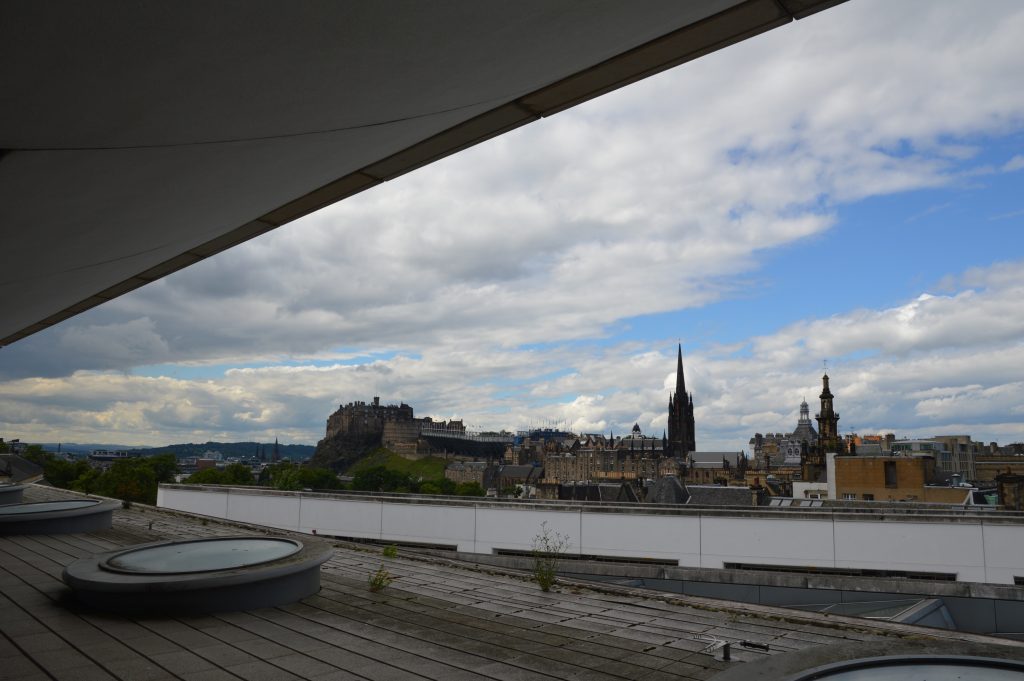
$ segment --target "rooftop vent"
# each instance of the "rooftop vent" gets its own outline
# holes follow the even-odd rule
[[[29,534],[54,534],[91,532],[110,528],[112,523],[112,511],[120,506],[119,502],[90,499],[48,501],[29,503],[17,503],[0,506],[0,535]]]
[[[80,602],[98,609],[120,612],[148,612],[204,613],[272,607],[296,601],[316,593],[320,587],[320,565],[332,555],[332,548],[325,542],[261,536],[238,536],[145,544],[81,559],[65,567],[63,578]]]

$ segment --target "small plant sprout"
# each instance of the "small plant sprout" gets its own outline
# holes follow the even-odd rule
[[[388,586],[396,579],[382,564],[377,571],[370,574],[368,579],[370,591],[375,593],[381,591]]]
[[[548,592],[556,584],[558,567],[562,556],[571,544],[569,536],[551,530],[545,520],[541,525],[541,530],[533,539],[532,545],[533,567],[534,578],[544,592]]]
[[[396,545],[392,544],[384,548],[382,552],[382,555],[387,558],[397,558],[398,554],[398,549]]]

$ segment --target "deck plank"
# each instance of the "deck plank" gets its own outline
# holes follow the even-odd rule
[[[247,680],[324,681],[452,679],[456,681],[541,681],[591,679],[602,681],[653,681],[709,678],[729,666],[702,652],[709,636],[722,640],[768,643],[769,652],[733,646],[734,658],[752,663],[776,654],[840,642],[880,640],[907,632],[928,636],[928,629],[864,622],[844,627],[842,618],[830,618],[829,626],[816,625],[814,613],[779,616],[775,610],[651,592],[589,588],[578,582],[545,594],[523,574],[414,555],[385,558],[377,548],[339,543],[321,571],[321,592],[300,602],[275,608],[189,617],[130,617],[103,613],[77,605],[60,577],[65,566],[79,558],[131,545],[156,541],[253,533],[253,528],[137,505],[115,510],[113,528],[92,533],[0,537],[0,676],[18,681],[60,680],[186,681]],[[369,592],[368,575],[382,566],[397,578],[385,591]],[[28,501],[66,498],[74,493],[34,486],[25,491]]]

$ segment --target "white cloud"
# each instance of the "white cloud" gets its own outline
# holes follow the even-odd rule
[[[429,348],[417,357],[403,355],[351,364],[234,368],[215,380],[180,380],[83,371],[60,379],[27,378],[4,383],[0,407],[4,430],[44,440],[44,432],[60,432],[63,440],[101,440],[158,444],[173,440],[274,438],[311,443],[322,436],[325,418],[340,402],[380,395],[385,400],[410,402],[420,415],[463,418],[478,428],[512,428],[558,422],[584,432],[626,431],[636,421],[647,433],[659,435],[665,427],[668,391],[674,386],[674,343],[633,341],[608,347],[555,346],[529,350],[470,344],[456,348]],[[804,320],[733,348],[687,354],[687,386],[695,395],[698,444],[702,449],[741,449],[754,432],[789,431],[795,424],[799,403],[805,397],[814,406],[820,386],[816,357],[828,356],[843,429],[866,433],[895,431],[904,436],[966,431],[979,439],[1005,442],[1021,439],[1024,405],[1024,263],[1014,262],[974,270],[954,279],[975,285],[944,296],[924,294],[888,310],[851,310],[826,319]]]
[[[1005,172],[1012,172],[1024,168],[1024,155],[1015,155],[1002,166],[1002,170]]]
[[[8,348],[0,356],[0,427],[26,435],[61,432],[62,438],[154,443],[208,437],[271,437],[315,441],[335,403],[374,395],[413,402],[420,413],[467,418],[489,428],[558,420],[588,431],[640,425],[660,434],[674,363],[674,344],[658,339],[603,347],[597,341],[622,319],[713,304],[757,285],[760,254],[825,233],[837,222],[843,203],[916,189],[954,185],[977,172],[978,138],[1014,132],[1024,126],[1024,91],[1017,86],[1024,12],[1018,3],[988,3],[985,11],[955,3],[896,4],[862,1],[839,6],[506,135],[338,204]],[[836,359],[845,426],[907,429],[952,423],[947,406],[971,394],[1000,413],[975,424],[981,432],[1010,437],[1013,411],[1000,408],[999,387],[1015,385],[1006,361],[1019,355],[1022,323],[1019,262],[965,273],[925,296],[888,309],[845,310],[828,319],[804,319],[741,344],[742,353],[721,347],[688,357],[688,384],[697,394],[698,443],[707,448],[738,448],[755,431],[791,429],[800,399],[818,394],[814,366],[822,356]],[[211,381],[132,376],[134,366],[169,364],[240,366]],[[258,366],[303,358],[339,358],[334,366]],[[937,385],[955,392],[917,398],[905,394]],[[1016,155],[1001,170],[1019,168]]]

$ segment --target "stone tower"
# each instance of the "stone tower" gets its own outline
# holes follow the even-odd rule
[[[832,452],[841,454],[845,452],[842,440],[839,435],[838,425],[839,415],[834,409],[833,401],[834,397],[829,388],[829,377],[826,372],[823,376],[823,389],[820,395],[820,411],[815,417],[818,424],[818,437],[816,446],[808,448],[806,454],[801,456],[801,469],[803,481],[821,481],[825,479],[825,454]]]
[[[676,391],[670,395],[668,410],[668,449],[667,454],[674,457],[686,457],[688,453],[696,450],[695,439],[695,429],[693,399],[692,394],[686,392],[683,364],[680,344],[678,350],[676,384]]]

